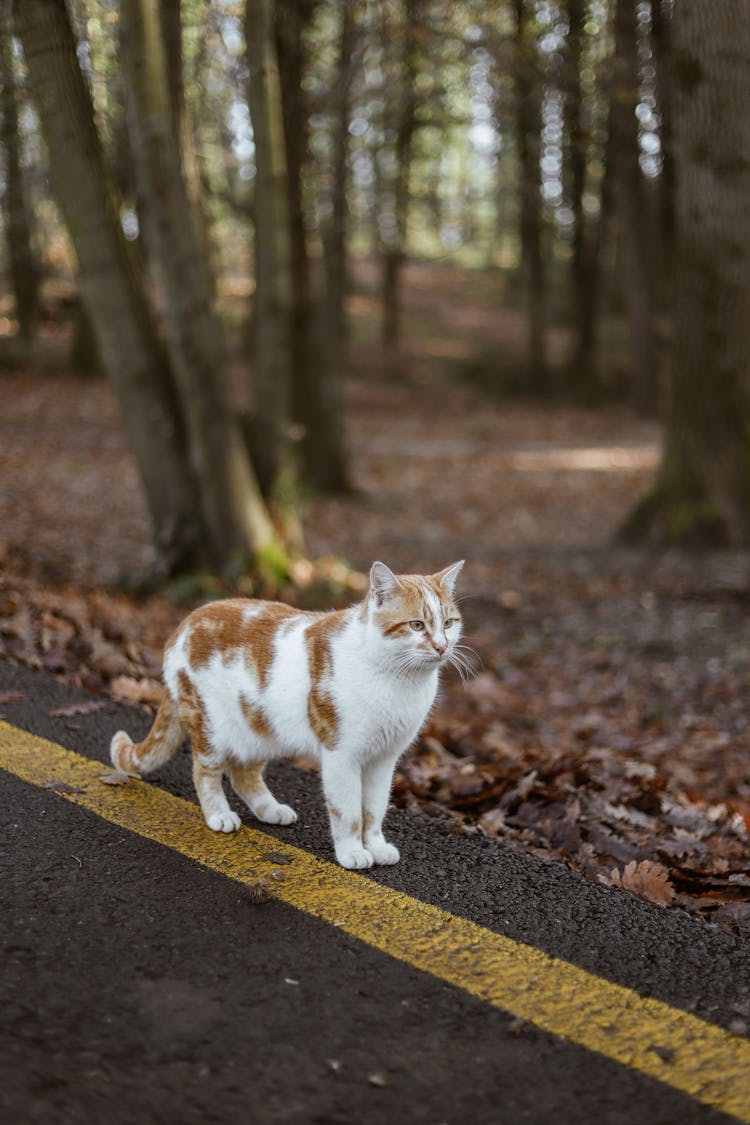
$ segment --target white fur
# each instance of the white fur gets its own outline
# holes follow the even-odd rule
[[[180,671],[190,678],[203,702],[213,754],[205,764],[220,770],[234,762],[247,763],[300,755],[319,757],[337,860],[347,868],[396,863],[399,851],[383,838],[382,828],[393,772],[398,758],[414,740],[436,697],[439,670],[458,640],[459,624],[445,631],[439,597],[427,590],[425,597],[425,632],[385,637],[374,617],[379,604],[398,595],[398,579],[382,564],[375,564],[367,615],[362,618],[360,605],[347,611],[343,628],[331,636],[332,672],[322,686],[332,698],[339,721],[335,747],[321,745],[308,720],[308,701],[312,685],[305,636],[312,620],[306,615],[292,616],[277,630],[273,660],[263,689],[250,661],[242,652],[229,657],[217,650],[206,665],[194,670],[188,660],[185,626],[165,656],[164,677],[169,692],[177,700]],[[208,827],[229,832],[240,826],[221,788],[220,784],[196,785]],[[272,823],[289,823],[297,816],[267,792],[247,802],[259,818]],[[273,729],[273,738],[261,737],[248,726],[240,704],[241,695],[264,712]]]

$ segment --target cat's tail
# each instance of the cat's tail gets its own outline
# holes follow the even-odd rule
[[[129,773],[150,773],[165,763],[176,751],[186,733],[179,715],[177,704],[167,690],[161,704],[150,732],[142,742],[135,744],[125,731],[119,731],[113,736],[110,746],[110,756],[115,769]]]

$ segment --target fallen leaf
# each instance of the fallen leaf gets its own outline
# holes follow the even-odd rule
[[[0,692],[0,705],[11,703],[20,702],[26,699],[27,697],[26,693],[21,691],[14,691],[10,691]]]
[[[114,769],[104,774],[98,776],[98,780],[104,784],[117,786],[126,784],[129,778],[140,780],[140,774],[118,770]]]
[[[48,711],[49,717],[69,717],[77,715],[82,715],[94,713],[102,709],[107,705],[105,701],[97,700],[83,701],[54,708]]]
[[[157,705],[161,703],[164,695],[164,690],[162,685],[159,681],[147,678],[137,679],[129,676],[121,675],[111,681],[110,690],[113,697],[119,701],[130,703],[143,703]]]
[[[52,780],[43,783],[43,788],[55,792],[73,794],[83,793],[84,789],[72,786],[62,781]]]
[[[264,861],[280,865],[291,864],[295,858],[280,852],[270,851],[262,854],[259,858]]]
[[[637,896],[660,905],[666,905],[674,899],[675,890],[670,882],[668,870],[661,865],[646,859],[638,863],[633,860],[625,866],[621,874],[618,868],[613,868],[609,877],[600,876],[601,881],[626,890]]]

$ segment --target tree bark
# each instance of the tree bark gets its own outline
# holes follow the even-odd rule
[[[274,0],[247,0],[245,14],[248,67],[248,100],[254,140],[256,169],[254,205],[255,253],[255,289],[253,309],[253,372],[254,406],[253,417],[254,457],[263,493],[268,496],[289,486],[282,479],[290,473],[289,434],[291,409],[292,335],[292,289],[288,207],[288,186],[281,98],[274,43]]]
[[[201,537],[194,513],[193,477],[187,456],[181,414],[147,301],[145,288],[120,226],[118,201],[105,164],[95,124],[90,94],[79,68],[75,42],[64,0],[24,0],[15,8],[15,26],[24,50],[31,91],[46,142],[55,194],[79,261],[81,293],[94,326],[103,363],[118,397],[123,423],[139,471],[154,530],[154,539],[163,567],[170,572],[192,562]]]
[[[673,268],[675,217],[675,175],[673,145],[673,72],[671,15],[665,8],[663,0],[652,0],[652,41],[656,73],[657,104],[660,121],[660,136],[662,164],[659,179],[659,199],[658,208],[662,279],[669,284]]]
[[[631,536],[676,541],[746,544],[750,541],[750,292],[746,281],[750,270],[750,121],[750,7],[742,0],[724,0],[720,6],[708,0],[677,0],[674,11],[675,57],[675,104],[676,226],[675,338],[672,359],[671,404],[662,464],[654,490],[633,516],[625,530]]]
[[[567,0],[568,27],[564,65],[564,125],[566,158],[565,165],[566,194],[573,221],[572,252],[570,270],[570,298],[572,307],[573,341],[570,364],[570,383],[583,399],[591,403],[597,396],[594,356],[595,322],[597,306],[594,279],[597,261],[598,222],[587,224],[583,204],[587,170],[589,139],[583,118],[584,108],[581,80],[586,0]]]
[[[22,143],[18,120],[17,83],[13,65],[11,0],[0,0],[0,126],[5,163],[5,190],[3,196],[4,223],[8,250],[8,257],[20,338],[27,342],[31,339],[38,306],[39,272],[32,245],[31,224],[22,168],[21,149]]]
[[[305,70],[304,28],[313,13],[315,0],[278,0],[276,12],[276,36],[284,130],[288,193],[287,197],[291,270],[291,367],[291,414],[293,422],[301,428],[301,468],[312,485],[320,491],[338,492],[347,490],[347,476],[341,422],[341,405],[338,383],[339,371],[328,362],[328,346],[315,315],[303,198],[303,174],[308,156],[308,112],[303,85]]]
[[[383,177],[380,200],[384,202],[380,233],[383,258],[382,289],[382,304],[383,312],[382,335],[384,345],[391,350],[397,348],[401,334],[401,296],[400,291],[401,273],[405,258],[409,212],[413,140],[417,125],[417,102],[415,84],[417,73],[420,32],[419,21],[423,0],[403,0],[403,45],[398,75],[393,84],[397,99],[392,112],[395,128],[391,174]]]
[[[546,312],[546,284],[542,237],[543,228],[540,165],[541,130],[542,126],[541,79],[534,28],[529,17],[528,0],[514,0],[516,39],[515,81],[516,91],[516,131],[520,184],[521,269],[527,304],[527,365],[531,389],[536,393],[544,393],[548,385],[548,373],[545,342]]]
[[[614,21],[615,45],[611,98],[610,123],[619,251],[623,266],[625,297],[629,329],[634,404],[641,414],[653,414],[658,400],[656,341],[654,327],[655,301],[654,267],[647,206],[639,160],[638,124],[636,110],[639,98],[637,21],[635,0],[616,0]]]
[[[202,247],[182,171],[174,125],[174,107],[170,100],[159,0],[123,0],[121,7],[125,85],[129,119],[146,218],[145,237],[161,288],[167,333],[167,345],[184,415],[190,456],[198,487],[198,498],[209,556],[214,564],[222,567],[239,558],[261,558],[270,552],[280,554],[272,526],[260,496],[237,421],[232,408],[225,376],[220,323],[214,311]]]
[[[339,0],[340,21],[336,86],[332,106],[334,115],[333,154],[331,173],[331,215],[324,231],[326,278],[325,310],[328,340],[337,354],[336,370],[340,370],[347,330],[344,303],[348,287],[348,266],[346,241],[348,212],[347,207],[349,139],[348,129],[351,111],[351,89],[353,66],[352,58],[356,44],[355,5],[349,0]]]

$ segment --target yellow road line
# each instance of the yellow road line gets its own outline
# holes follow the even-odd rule
[[[132,781],[123,786],[106,786],[98,780],[103,765],[0,722],[0,768],[36,786],[54,785],[59,796],[137,834],[164,845],[243,885],[277,870],[281,854],[294,862],[283,866],[279,881],[268,879],[269,891],[278,899],[331,924],[392,957],[428,973],[545,1030],[667,1084],[750,1125],[750,1042],[679,1010],[598,977],[572,965],[329,863],[248,826],[231,836],[212,833],[205,826],[197,806],[147,783]]]

